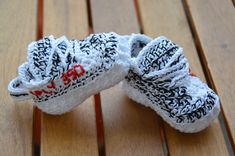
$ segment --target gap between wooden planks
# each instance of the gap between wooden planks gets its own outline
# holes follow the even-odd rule
[[[35,156],[39,156],[41,155],[40,151],[41,137],[41,112],[37,107],[33,107],[33,135],[32,139],[33,145],[33,153],[31,153]],[[43,0],[38,0],[37,3],[37,15],[36,19],[37,21],[36,32],[36,40],[38,40],[42,38],[43,34],[43,28],[42,30],[43,24]]]

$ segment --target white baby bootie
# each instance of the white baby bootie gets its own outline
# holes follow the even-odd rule
[[[218,116],[220,109],[219,99],[215,92],[211,89],[197,77],[191,74],[189,70],[189,64],[183,53],[183,49],[179,47],[166,38],[162,37],[152,40],[145,36],[141,35],[133,35],[130,41],[132,45],[131,54],[132,58],[130,71],[123,82],[123,87],[126,93],[131,99],[154,110],[167,122],[173,127],[181,131],[190,133],[197,132],[205,128]]]
[[[31,43],[28,47],[28,57],[27,61],[19,67],[19,76],[11,81],[8,87],[10,94],[14,99],[19,100],[33,99],[35,105],[44,112],[51,114],[61,114],[70,111],[90,96],[97,93],[102,90],[110,87],[120,82],[128,73],[130,64],[129,63],[130,57],[129,52],[129,48],[126,43],[129,38],[128,36],[120,36],[115,33],[101,33],[99,34],[93,34],[83,40],[69,40],[65,37],[63,37],[56,39],[52,36],[46,37],[38,41]]]

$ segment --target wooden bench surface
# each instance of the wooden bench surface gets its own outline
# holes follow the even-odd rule
[[[2,75],[0,82],[1,87],[0,92],[0,156],[10,156],[14,155],[25,156],[33,155],[52,156],[80,155],[103,156],[142,155],[203,156],[221,156],[234,155],[235,147],[235,83],[233,79],[235,72],[234,62],[235,58],[235,15],[234,0],[173,0],[169,1],[157,0],[29,0],[1,0],[0,5],[0,71]],[[16,76],[18,66],[26,60],[27,44],[34,40],[38,40],[43,36],[52,34],[57,37],[64,35],[71,39],[73,38],[82,39],[91,33],[106,32],[114,31],[120,34],[143,33],[154,38],[161,35],[165,35],[183,47],[192,69],[203,81],[208,83],[220,96],[222,111],[218,119],[213,122],[207,129],[195,134],[186,134],[176,131],[166,123],[152,110],[136,103],[128,98],[122,91],[119,84],[115,86],[89,98],[72,112],[57,116],[41,113],[38,109],[33,107],[31,101],[16,103],[9,96],[6,88],[10,80]]]

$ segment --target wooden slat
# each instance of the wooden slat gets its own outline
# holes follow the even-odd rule
[[[43,156],[63,155],[98,155],[98,152],[96,136],[95,115],[94,106],[94,100],[92,96],[80,105],[73,111],[59,116],[55,116],[43,114],[42,121],[42,131],[41,152]],[[73,38],[80,39],[86,37],[88,34],[88,19],[86,1],[84,0],[79,0],[75,1],[71,0],[45,0],[44,5],[44,35],[48,35],[52,34],[57,37],[64,35],[71,39]]]
[[[27,156],[32,155],[32,127],[33,109],[31,102],[22,102],[18,103],[13,101],[10,97],[7,91],[7,86],[10,80],[14,78],[18,75],[17,69],[19,65],[26,61],[27,47],[28,43],[35,39],[36,29],[36,1],[28,0],[21,0],[23,1],[14,0],[12,1],[4,0],[0,2],[0,59],[0,69],[1,75],[0,86],[1,86],[0,95],[0,155],[12,155]]]
[[[168,37],[183,47],[185,54],[189,61],[192,69],[194,73],[200,77],[205,81],[203,73],[194,43],[184,11],[181,1],[175,0],[171,1],[149,0],[150,1],[139,0],[139,5],[141,17],[143,28],[144,33],[153,37],[156,37],[160,35],[164,35]],[[167,139],[169,151],[169,155],[183,155],[187,156],[194,155],[217,155],[219,156],[224,155],[228,155],[225,142],[221,128],[218,120],[216,120],[210,127],[203,131],[199,133],[195,134],[187,134],[181,133],[173,129],[167,124],[165,124],[165,128]]]
[[[139,105],[132,101],[125,95],[121,89],[118,85],[114,87],[101,92],[102,106],[104,125],[105,134],[106,152],[107,155],[163,155],[162,143],[160,137],[159,123],[159,119],[155,113],[151,110],[143,106]],[[94,0],[91,0],[91,5],[92,19],[93,27],[95,32],[105,32],[114,31],[120,34],[124,34],[139,33],[139,27],[136,16],[133,1],[119,0],[120,1],[110,0],[102,0],[98,1]]]
[[[190,17],[192,21],[194,30],[196,35],[197,42],[200,47],[205,65],[205,67],[211,76],[210,75],[211,80],[214,84],[217,91],[220,97],[224,113],[225,118],[227,122],[230,132],[234,149],[235,149],[235,143],[234,145],[235,137],[235,107],[234,103],[235,99],[235,85],[234,80],[235,70],[234,66],[235,52],[235,10],[231,0],[219,0],[197,1],[190,0],[186,2],[186,3],[190,12]]]
[[[108,32],[113,31],[122,34],[138,33],[139,31],[139,27],[136,16],[135,11],[134,5],[132,1],[118,0],[120,1],[110,0],[103,0],[99,1],[91,0],[91,4],[92,20],[94,30],[96,33],[101,32]]]

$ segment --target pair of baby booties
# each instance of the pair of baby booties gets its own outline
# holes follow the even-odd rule
[[[173,127],[182,132],[192,133],[200,131],[208,126],[218,115],[220,111],[219,97],[213,91],[197,77],[190,73],[189,64],[183,53],[183,49],[165,37],[160,37],[152,39],[145,35],[135,34],[122,36],[112,32],[106,33],[92,34],[83,40],[69,40],[65,37],[61,37],[56,39],[51,35],[28,45],[28,61],[21,65],[18,70],[19,76],[10,82],[8,88],[10,95],[16,100],[22,100],[33,99],[35,105],[44,112],[56,115],[71,111],[89,97],[122,81],[124,90],[128,96],[135,101],[154,110],[168,123]]]

